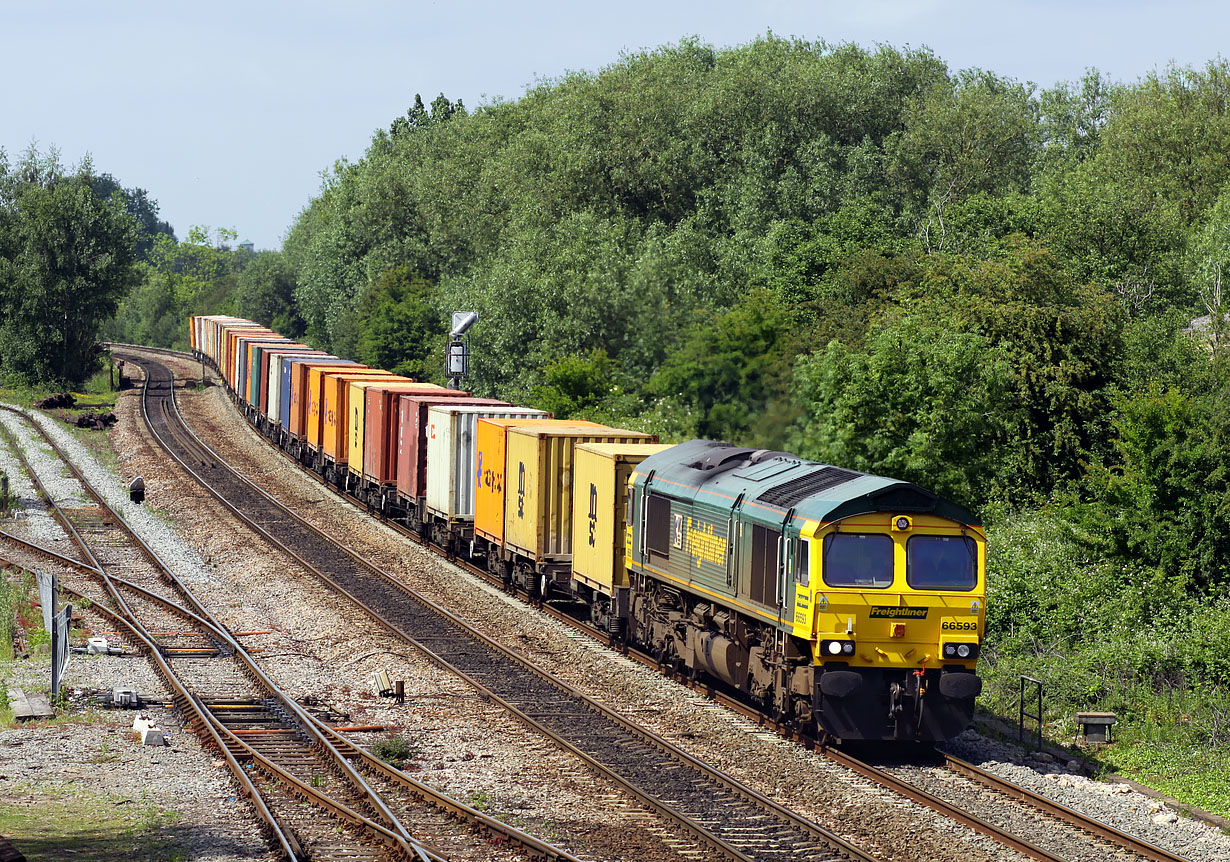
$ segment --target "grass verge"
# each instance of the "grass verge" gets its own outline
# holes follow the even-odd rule
[[[21,784],[0,790],[0,832],[10,837],[13,844],[31,862],[60,862],[65,859],[98,860],[128,859],[140,862],[190,859],[185,837],[176,827],[180,815],[142,800],[95,794],[77,786]]]

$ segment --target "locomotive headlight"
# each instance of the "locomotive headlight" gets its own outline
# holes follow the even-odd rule
[[[820,643],[820,653],[824,655],[835,657],[844,655],[849,656],[853,655],[855,651],[855,642],[846,640],[822,640]]]
[[[977,644],[965,643],[945,643],[942,650],[943,656],[949,659],[958,659],[963,660],[976,658],[978,654],[978,648]]]

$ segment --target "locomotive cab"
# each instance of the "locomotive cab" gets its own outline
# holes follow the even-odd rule
[[[968,726],[982,682],[974,671],[984,629],[985,537],[979,528],[930,514],[880,512],[859,515],[826,524],[809,524],[800,532],[809,554],[808,572],[796,586],[796,627],[801,618],[808,630],[816,672],[813,712],[820,727],[839,738],[930,740],[950,739]]]

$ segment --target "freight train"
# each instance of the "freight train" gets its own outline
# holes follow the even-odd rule
[[[216,368],[248,422],[304,466],[364,505],[540,599],[568,601],[586,609],[593,624],[684,672],[706,675],[757,701],[775,718],[843,740],[941,741],[968,727],[982,682],[975,672],[985,621],[985,534],[969,511],[914,484],[824,465],[783,453],[702,440],[663,446],[651,435],[574,420],[413,380],[314,350],[250,321],[224,316],[198,316],[190,322],[193,353]]]

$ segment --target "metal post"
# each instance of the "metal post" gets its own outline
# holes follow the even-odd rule
[[[1025,728],[1025,719],[1032,719],[1036,721],[1037,725],[1035,750],[1041,752],[1043,748],[1042,732],[1043,712],[1043,682],[1023,675],[1020,679],[1018,741],[1024,748]],[[1030,713],[1026,711],[1026,683],[1031,683],[1035,686],[1036,698],[1036,713]]]

